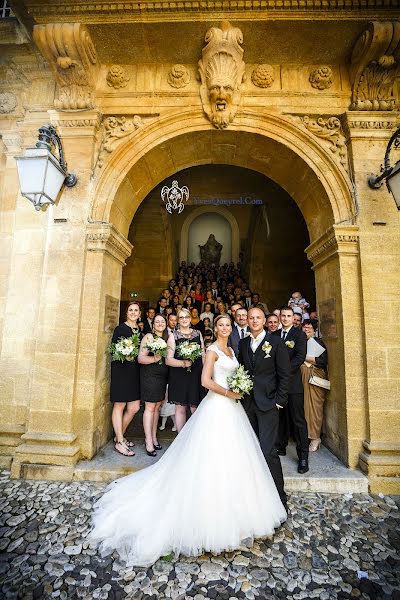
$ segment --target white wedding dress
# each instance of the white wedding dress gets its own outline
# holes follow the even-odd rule
[[[176,555],[196,556],[208,551],[219,553],[239,548],[243,539],[269,537],[287,516],[255,435],[241,403],[219,394],[210,391],[160,460],[152,466],[113,482],[104,495],[95,505],[92,530],[88,541],[100,543],[100,552],[107,553],[116,550],[129,565],[149,566],[162,556],[172,553]],[[226,388],[226,379],[239,364],[233,354],[231,359],[212,344],[207,351],[214,350],[218,355],[213,374],[213,381]]]

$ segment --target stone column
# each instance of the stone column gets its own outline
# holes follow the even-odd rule
[[[367,367],[366,390],[365,389],[368,420],[360,461],[361,468],[368,473],[371,491],[396,494],[400,493],[400,348],[399,321],[400,307],[399,292],[400,270],[400,215],[393,198],[384,184],[380,190],[372,190],[367,183],[369,174],[379,173],[389,138],[400,121],[398,113],[379,111],[375,112],[355,111],[347,113],[347,119],[359,209],[361,278],[363,295],[360,311],[364,314],[365,330],[365,360]],[[397,159],[394,152],[392,163]]]
[[[69,169],[77,174],[78,182],[75,188],[64,188],[57,204],[46,212],[47,226],[43,267],[40,282],[38,315],[36,323],[30,407],[27,430],[22,437],[23,443],[17,448],[11,469],[12,477],[71,479],[74,465],[80,457],[80,447],[74,427],[74,401],[77,377],[79,340],[81,325],[86,257],[86,223],[90,208],[91,178],[96,135],[101,116],[97,111],[63,112],[49,111],[51,123],[55,125],[62,140]]]
[[[0,270],[1,289],[0,294],[0,370],[1,374],[0,385],[0,466],[9,468],[15,448],[21,441],[21,436],[25,430],[27,403],[29,395],[29,378],[31,362],[34,321],[35,314],[32,310],[30,287],[32,283],[28,273],[40,269],[40,258],[32,247],[32,239],[38,232],[34,219],[30,219],[29,202],[18,196],[19,182],[14,156],[22,153],[23,139],[16,129],[2,133],[3,150],[0,201],[2,217],[0,223],[1,245]],[[15,301],[21,298],[21,304]]]
[[[315,273],[318,312],[320,317],[323,338],[327,345],[329,361],[329,377],[331,381],[331,387],[325,407],[324,443],[351,468],[357,467],[363,440],[366,434],[366,406],[364,385],[365,373],[363,330],[363,316],[360,308],[362,300],[360,277],[358,227],[335,225],[322,236],[311,244],[306,250],[308,258],[312,262]]]
[[[73,416],[73,427],[79,438],[82,457],[91,459],[101,447],[110,439],[112,430],[110,417],[111,407],[109,400],[110,360],[107,348],[111,340],[112,333],[119,321],[122,269],[133,248],[129,241],[110,223],[93,223],[87,225],[86,236],[86,254],[84,280],[82,294],[81,320],[78,344],[78,356]]]

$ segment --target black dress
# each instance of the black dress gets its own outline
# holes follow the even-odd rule
[[[141,399],[145,402],[157,403],[163,400],[165,396],[167,383],[168,383],[168,367],[165,363],[165,359],[162,357],[162,364],[157,363],[143,364],[140,365],[140,379]],[[154,354],[149,352],[149,356],[154,356]]]
[[[178,367],[170,367],[169,374],[168,402],[175,404],[186,406],[198,406],[205,395],[205,391],[201,384],[201,376],[203,363],[201,356],[192,364],[190,373],[186,368]],[[195,342],[201,345],[201,335],[199,331],[192,329],[191,335],[186,337],[181,334],[179,330],[173,332],[176,348],[174,358],[179,360],[183,360],[178,354],[179,345],[186,341]]]
[[[124,361],[125,362],[115,361],[111,361],[111,377],[110,398],[111,402],[128,402],[140,399],[140,376],[139,374],[140,368],[136,358],[134,362]],[[139,333],[139,330],[134,330],[123,322],[115,328],[111,342],[116,343],[120,337],[129,338],[135,333]]]

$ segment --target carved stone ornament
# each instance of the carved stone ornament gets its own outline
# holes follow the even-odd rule
[[[94,89],[96,81],[97,65],[97,57],[95,49],[89,34],[85,26],[79,23],[70,24],[66,23],[53,23],[44,25],[36,25],[33,30],[33,37],[42,54],[51,65],[58,85],[57,94],[54,103],[55,108],[59,110],[73,110],[92,109],[95,105]]]
[[[327,89],[331,87],[333,83],[333,73],[331,68],[327,66],[322,66],[315,69],[310,73],[309,80],[312,87],[316,89],[321,90]]]
[[[208,30],[205,37],[207,44],[202,51],[202,59],[198,62],[201,82],[200,95],[204,112],[215,127],[219,129],[224,129],[232,122],[238,109],[241,95],[241,85],[244,79],[245,67],[241,45],[244,41],[241,29],[231,26],[229,22],[225,21],[218,27],[213,27]]]
[[[394,93],[394,82],[399,73],[400,51],[400,22],[380,21],[370,22],[368,29],[360,36],[355,45],[351,56],[350,77],[353,88],[351,110],[366,111],[387,111],[394,110],[396,106],[396,99]]]
[[[168,73],[167,80],[170,86],[178,89],[186,86],[190,81],[190,75],[187,69],[184,65],[180,64],[175,64],[172,68],[170,72]]]
[[[110,87],[117,89],[125,87],[130,79],[126,72],[124,68],[119,65],[112,65],[109,70],[106,77],[107,82]]]
[[[341,121],[336,117],[325,118],[321,117],[313,119],[308,116],[295,118],[308,130],[317,137],[327,142],[331,151],[338,159],[341,165],[348,171],[347,149],[346,139],[342,132]]]
[[[131,118],[111,116],[106,118],[104,122],[102,140],[99,151],[97,166],[101,168],[103,166],[106,152],[111,153],[115,148],[118,142],[122,139],[133,134],[137,129],[143,125],[142,118],[138,115],[136,115]]]
[[[253,71],[251,77],[253,84],[261,88],[266,88],[271,86],[274,81],[274,70],[272,66],[267,64],[259,64]]]
[[[10,92],[2,92],[4,93],[0,93],[0,113],[4,114],[5,113],[10,113],[16,109],[17,105],[17,100],[16,95]]]

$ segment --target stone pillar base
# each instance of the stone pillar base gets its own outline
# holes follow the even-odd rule
[[[368,475],[370,492],[375,493],[382,493],[388,495],[400,495],[400,444],[396,444],[388,442],[378,442],[372,443],[364,440],[363,444],[364,450],[360,455],[360,469]]]
[[[11,467],[11,478],[62,480],[70,481],[73,477],[74,467],[80,456],[80,447],[76,443],[77,436],[73,434],[52,434],[37,432],[30,432],[21,436],[22,440],[21,445],[17,447]]]
[[[22,443],[21,437],[25,431],[25,427],[22,425],[2,425],[0,429],[0,467],[8,469],[10,468],[13,457],[15,453],[15,449]]]

